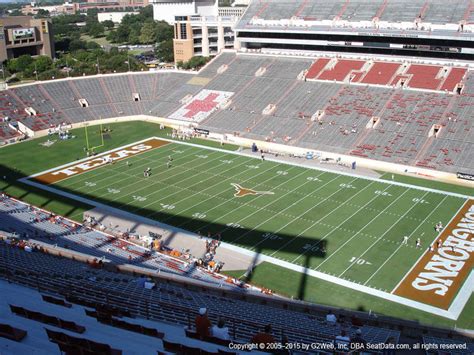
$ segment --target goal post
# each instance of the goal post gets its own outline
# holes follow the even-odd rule
[[[94,150],[104,146],[104,137],[103,126],[101,122],[98,126],[94,126],[90,127],[86,123],[84,127],[85,131],[86,148],[88,152],[94,152]],[[98,128],[99,129],[98,131],[94,130]]]

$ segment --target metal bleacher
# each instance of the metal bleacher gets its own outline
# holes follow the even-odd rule
[[[436,24],[457,23],[462,20],[470,19],[465,17],[471,5],[469,0],[452,0],[448,2],[441,0],[351,0],[347,1],[343,0],[332,1],[316,0],[311,1],[299,0],[269,0],[264,2],[258,1],[252,1],[241,22],[246,25],[251,19],[257,18],[269,21],[295,17],[310,21],[332,20],[336,18],[348,21],[369,21],[378,16],[381,21],[396,22],[412,22],[420,16],[424,21]]]
[[[35,131],[49,128],[58,124],[142,114],[167,117],[181,107],[183,98],[197,95],[202,89],[232,92],[231,103],[224,109],[216,110],[200,124],[204,128],[223,133],[237,132],[252,139],[261,139],[313,149],[317,149],[453,172],[462,171],[468,173],[474,172],[474,162],[468,157],[474,153],[473,123],[474,81],[472,73],[463,68],[446,71],[439,65],[406,65],[404,70],[412,75],[413,85],[434,91],[418,91],[386,85],[394,75],[394,63],[366,62],[363,74],[357,74],[361,84],[349,84],[347,80],[336,82],[320,80],[322,75],[330,71],[323,69],[330,61],[313,70],[316,63],[306,58],[292,58],[258,55],[240,55],[224,52],[211,62],[198,75],[170,72],[125,74],[54,81],[2,91],[0,95],[0,114],[14,121],[20,121]],[[4,123],[1,135],[2,140],[7,140],[14,132]],[[375,128],[365,128],[373,116],[381,118]],[[461,95],[451,93],[461,79],[464,87]],[[434,124],[442,127],[435,139],[429,136]],[[28,116],[24,110],[29,105],[39,112],[36,116]],[[324,113],[320,122],[310,119],[318,110]],[[308,68],[308,81],[296,79]],[[80,107],[79,98],[88,100],[89,107]],[[270,105],[276,105],[270,114],[264,115],[263,111]],[[132,99],[135,92],[141,96],[139,102]],[[440,80],[438,76],[442,70],[445,76]]]
[[[148,253],[147,249],[104,233],[84,227],[61,217],[53,216],[47,212],[9,198],[0,198],[0,222],[1,230],[12,233],[27,239],[31,238],[55,247],[61,247],[98,258],[104,258],[119,265],[125,263],[142,267],[146,269],[184,276],[201,280],[214,284],[224,284],[227,288],[233,285],[224,283],[226,277],[216,277],[212,274],[193,267],[188,263],[157,252]]]
[[[469,71],[465,80],[465,94],[457,95],[368,86],[328,83],[320,81],[305,82],[287,78],[284,67],[297,59],[279,58],[270,63],[261,78],[253,75],[268,59],[251,56],[241,56],[230,64],[227,70],[215,76],[206,88],[235,91],[231,106],[212,114],[202,125],[216,131],[230,133],[235,131],[254,139],[263,139],[305,147],[361,156],[388,161],[420,166],[449,171],[474,171],[474,166],[467,156],[474,153],[474,142],[471,130],[473,123],[469,118],[472,107],[470,95],[473,91],[472,76]],[[424,164],[433,153],[430,147],[434,141],[435,150],[445,146],[453,154],[462,148],[467,154],[458,154],[457,159],[438,159],[436,164]],[[321,125],[308,119],[318,110],[323,110],[324,114]],[[276,110],[270,116],[262,116],[262,109],[269,104],[277,104]],[[436,87],[439,83],[427,83],[431,75],[417,77],[421,85]],[[434,124],[443,127],[436,139],[428,136]],[[372,117],[380,117],[380,123],[373,129],[367,129],[366,125]],[[217,72],[219,65],[206,67],[207,73]],[[248,71],[246,76],[242,75],[244,68]],[[281,68],[280,73],[272,68]],[[445,149],[440,154],[446,155]]]
[[[137,283],[134,276],[107,271],[103,269],[93,269],[80,262],[52,256],[38,251],[26,252],[18,248],[10,246],[0,241],[0,275],[4,278],[8,270],[9,280],[37,288],[40,287],[44,291],[65,296],[68,301],[82,304],[103,303],[106,299],[108,307],[116,307],[136,316],[185,326],[189,325],[189,317],[193,315],[199,307],[207,307],[210,311],[210,318],[215,322],[219,316],[232,320],[237,340],[247,341],[266,324],[271,323],[276,334],[285,334],[290,341],[304,343],[330,341],[340,332],[340,325],[327,324],[324,317],[286,309],[246,301],[231,297],[221,296],[213,292],[190,290],[179,285],[155,280],[157,287],[153,289],[147,289]],[[382,343],[391,338],[398,342],[400,332],[384,328],[369,326],[352,326],[350,324],[344,325],[350,336],[355,335],[356,330],[360,328],[366,341],[374,343]]]

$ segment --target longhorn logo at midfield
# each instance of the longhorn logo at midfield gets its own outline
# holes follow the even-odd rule
[[[235,187],[236,192],[234,193],[234,197],[243,197],[249,195],[272,195],[275,194],[271,191],[257,191],[250,189],[242,187],[239,184],[233,183],[230,184]]]

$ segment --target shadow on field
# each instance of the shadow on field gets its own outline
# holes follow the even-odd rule
[[[275,235],[272,230],[237,228],[231,228],[223,224],[189,218],[184,216],[177,216],[168,212],[152,210],[145,208],[140,210],[140,215],[147,216],[156,221],[162,221],[172,217],[170,225],[177,226],[183,225],[183,229],[194,232],[198,231],[204,236],[209,235],[215,237],[219,233],[223,241],[230,243],[252,250],[255,254],[252,264],[249,268],[246,277],[248,281],[252,281],[252,270],[257,266],[261,254],[271,255],[276,252],[286,243],[291,240],[284,248],[285,258],[290,262],[297,258],[299,264],[303,271],[297,294],[297,299],[305,299],[305,293],[307,281],[307,272],[311,265],[311,261],[315,258],[325,258],[327,247],[326,240],[288,234],[281,234]],[[26,177],[20,172],[0,164],[0,190],[21,200],[28,197],[28,201],[45,201],[34,204],[47,210],[50,203],[54,201],[70,208],[66,213],[61,214],[67,217],[73,215],[79,208],[85,210],[92,209],[93,207],[22,183],[16,180]],[[85,193],[79,195],[76,191],[65,188],[60,189],[65,192],[78,195],[109,206],[119,208],[121,204],[110,200]],[[34,235],[36,231],[41,232],[35,226],[24,222],[21,227],[17,219],[17,230],[26,229],[30,235]],[[104,253],[87,246],[81,246],[79,252],[101,257]],[[132,262],[123,258],[123,263],[139,265],[143,261],[138,258]],[[166,241],[168,242],[175,236],[171,234]],[[239,241],[233,243],[234,239]],[[75,246],[76,251],[79,246]],[[140,225],[138,221],[136,226]],[[54,240],[49,242],[53,244]]]

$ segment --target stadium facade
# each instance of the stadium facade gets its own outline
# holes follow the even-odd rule
[[[23,54],[36,55],[45,55],[51,58],[54,58],[54,45],[51,21],[47,19],[34,19],[29,16],[19,16],[15,17],[6,17],[0,18],[0,60],[2,61],[18,57]]]
[[[447,2],[418,0],[412,1],[365,1],[357,0],[345,1],[339,0],[330,2],[321,0],[309,1],[298,0],[294,1],[272,0],[264,2],[253,1],[235,30],[237,39],[243,49],[254,50],[267,50],[327,51],[346,53],[364,53],[445,58],[473,59],[474,47],[472,29],[472,2],[464,0],[455,0]]]

